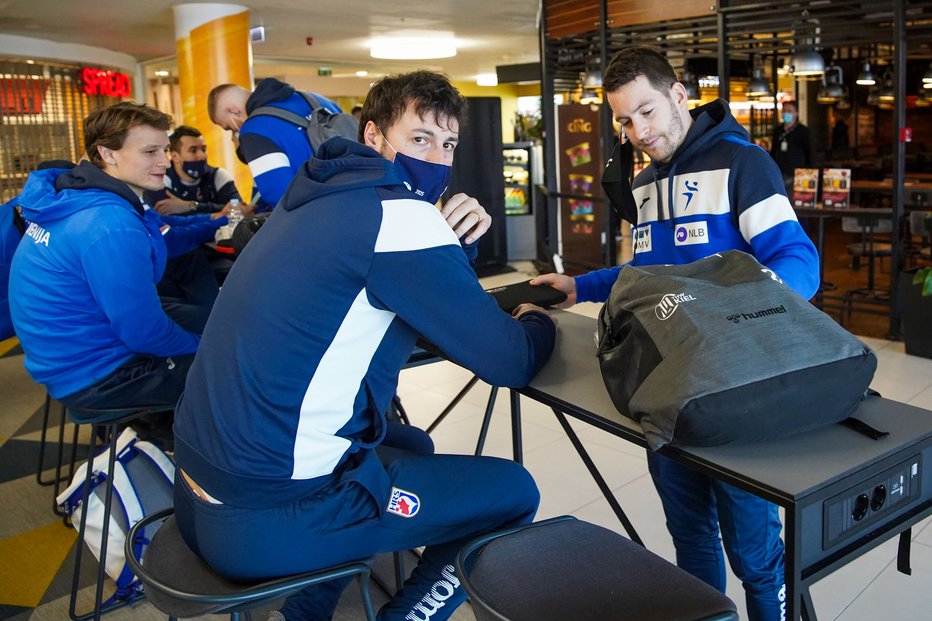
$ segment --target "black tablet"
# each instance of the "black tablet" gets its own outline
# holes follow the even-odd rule
[[[548,285],[531,286],[529,281],[488,289],[487,292],[494,297],[502,310],[511,313],[519,304],[530,303],[545,308],[558,304],[566,300],[567,295]]]

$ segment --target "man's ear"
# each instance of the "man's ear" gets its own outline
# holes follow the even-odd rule
[[[97,145],[98,153],[106,165],[111,166],[116,166],[116,161],[113,152],[110,148],[105,147],[101,145]]]
[[[671,86],[670,93],[672,101],[679,106],[688,107],[687,93],[684,85],[680,82],[676,82]]]
[[[371,147],[377,151],[381,151],[381,144],[382,136],[381,132],[373,120],[368,120],[363,132],[364,144]]]

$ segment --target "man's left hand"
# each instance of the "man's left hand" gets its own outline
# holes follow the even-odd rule
[[[472,243],[479,239],[491,226],[491,217],[476,199],[462,193],[458,193],[452,197],[443,206],[440,211],[459,239],[465,235],[465,243]]]

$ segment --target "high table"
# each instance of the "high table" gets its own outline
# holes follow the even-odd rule
[[[867,296],[855,300],[851,295],[826,295],[823,289],[824,277],[824,253],[825,219],[851,217],[865,222],[865,230],[869,244],[873,245],[873,231],[878,220],[893,218],[892,209],[888,207],[863,208],[855,206],[844,208],[826,208],[818,207],[794,207],[797,217],[812,217],[817,219],[817,228],[816,245],[819,257],[819,266],[820,286],[815,297],[815,303],[819,308],[824,309],[826,300],[842,302],[835,309],[841,311],[840,324],[845,325],[845,312],[850,313],[854,303],[875,306],[871,308],[862,308],[866,312],[883,315],[889,313],[889,295]],[[868,266],[868,291],[872,292],[874,284],[874,266],[873,257],[869,257]]]
[[[772,441],[691,449],[666,447],[660,452],[684,464],[785,507],[786,585],[786,619],[804,618],[814,621],[816,616],[809,593],[810,585],[893,536],[900,534],[900,569],[908,574],[909,528],[932,513],[932,476],[925,476],[924,466],[932,457],[932,412],[878,397],[868,397],[854,416],[890,435],[876,441],[840,425],[831,425],[808,433]],[[551,407],[578,451],[582,445],[563,415],[569,415],[643,447],[647,444],[639,425],[617,412],[602,382],[594,341],[595,320],[569,312],[555,311],[559,324],[555,353],[530,384],[517,392]],[[600,486],[610,503],[617,503],[603,480]],[[885,487],[885,502],[879,502],[881,485]],[[589,460],[590,472],[599,475]]]

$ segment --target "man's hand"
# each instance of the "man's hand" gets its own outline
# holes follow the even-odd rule
[[[542,285],[548,285],[567,295],[567,299],[562,303],[555,305],[556,308],[565,309],[574,305],[577,300],[577,295],[576,286],[574,278],[566,275],[554,273],[541,275],[531,280],[529,284],[533,286]]]
[[[553,323],[555,327],[558,325],[557,319],[546,310],[543,308],[530,303],[525,303],[518,306],[513,310],[512,314],[516,319],[520,318],[523,314],[534,311],[545,314]]]
[[[491,226],[491,217],[476,199],[462,193],[458,193],[449,199],[441,209],[441,213],[453,230],[458,239],[466,235],[464,242],[472,243],[479,239]]]
[[[170,192],[166,190],[167,198],[160,200],[154,205],[154,209],[161,215],[171,215],[184,213],[188,213],[194,210],[192,201],[185,201],[178,198]]]

